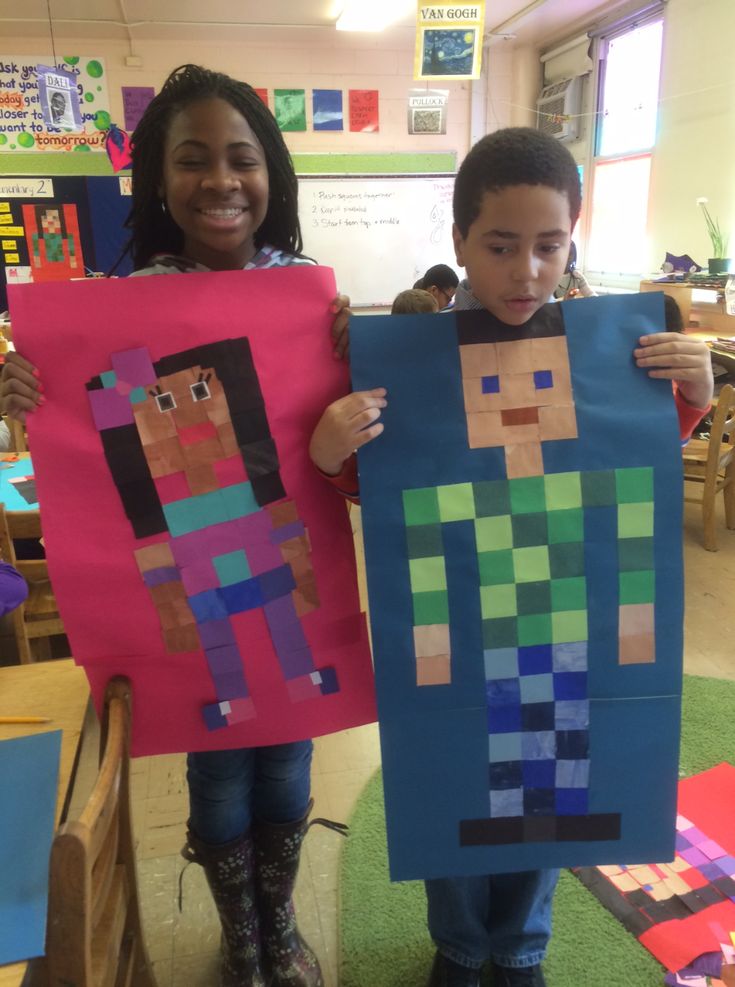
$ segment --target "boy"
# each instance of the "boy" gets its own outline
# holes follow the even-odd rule
[[[456,294],[456,309],[486,309],[508,327],[524,326],[549,300],[563,273],[581,203],[577,166],[568,151],[553,139],[527,128],[509,128],[483,138],[469,153],[457,175],[454,196],[454,243],[458,262],[468,273]],[[481,969],[487,961],[493,964],[493,987],[543,987],[545,981],[540,967],[551,933],[551,907],[558,871],[542,871],[426,881],[429,930],[438,947],[428,987],[479,987]],[[310,451],[315,464],[347,495],[356,493],[353,451],[379,435],[384,426],[378,419],[387,399],[383,388],[342,398],[326,411],[313,435]],[[675,380],[675,398],[682,437],[687,437],[710,403],[713,387],[709,352],[704,344],[673,333],[657,333],[642,338],[634,354],[637,365],[653,377]]]

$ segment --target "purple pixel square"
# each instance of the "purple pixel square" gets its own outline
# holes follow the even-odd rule
[[[698,867],[709,862],[706,856],[695,847],[691,847],[691,848],[680,851],[680,856],[690,864],[691,866]]]
[[[248,691],[242,668],[238,670],[213,676],[213,683],[215,687],[218,700],[232,702],[237,699],[248,696]]]
[[[299,520],[275,529],[270,532],[270,541],[274,544],[279,544],[283,542],[300,536],[305,533],[305,527],[303,521]]]
[[[721,878],[723,874],[718,864],[712,861],[709,861],[698,868],[701,874],[711,882]]]
[[[499,393],[500,390],[499,375],[488,375],[482,377],[482,394],[490,394]]]
[[[702,843],[706,842],[709,838],[700,830],[693,826],[686,831],[687,838],[693,846],[698,846]]]
[[[219,647],[208,649],[206,653],[208,664],[213,677],[217,678],[221,674],[223,675],[242,668],[242,660],[238,649],[236,645],[224,645]]]
[[[114,389],[96,389],[87,392],[89,398],[93,420],[98,431],[130,424],[134,424],[134,417],[132,407],[128,398],[119,394]]]
[[[261,593],[264,601],[269,601],[287,596],[297,587],[290,565],[282,565],[277,568],[264,573],[258,576],[258,581]]]
[[[149,588],[173,581],[179,581],[181,578],[178,568],[174,567],[161,567],[148,570],[142,573],[145,584]]]
[[[205,558],[210,559],[216,556],[243,548],[243,537],[236,522],[222,522],[194,532],[172,538],[170,542],[172,553],[179,567],[183,568],[189,565],[195,565]]]
[[[221,619],[203,622],[198,627],[199,636],[203,649],[206,651],[226,645],[235,644],[236,639],[229,619]]]
[[[692,845],[690,841],[686,837],[680,833],[677,833],[675,839],[675,848],[677,852],[681,853],[682,851],[690,849]]]
[[[279,662],[285,678],[290,681],[303,676],[310,676],[314,671],[314,663],[313,656],[308,645],[304,648],[294,650],[284,651],[277,649]]]
[[[725,856],[715,861],[715,862],[722,872],[729,876],[735,875],[735,859],[731,856]]]
[[[536,389],[547,389],[553,387],[553,379],[552,372],[548,370],[534,371],[534,384]]]
[[[130,388],[141,387],[156,383],[157,377],[147,348],[142,347],[112,354],[111,361],[118,380],[130,385]]]
[[[208,730],[212,731],[227,726],[227,721],[220,710],[218,702],[213,704],[209,704],[203,707],[202,712],[205,724]]]
[[[308,647],[306,638],[301,623],[295,613],[291,597],[283,597],[265,603],[263,610],[274,647],[279,656]]]

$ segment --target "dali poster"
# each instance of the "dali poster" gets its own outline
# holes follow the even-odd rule
[[[332,273],[306,266],[277,270],[207,273],[17,287],[10,294],[17,348],[39,368],[47,400],[29,419],[29,433],[50,571],[74,657],[85,667],[98,701],[110,676],[123,673],[133,681],[133,750],[137,754],[213,749],[286,742],[343,729],[374,719],[372,675],[365,622],[358,603],[351,529],[343,501],[315,470],[308,457],[308,439],[325,406],[347,390],[347,370],[332,354],[329,304],[335,293]]]
[[[546,306],[522,328],[507,327],[485,311],[353,320],[351,345],[354,388],[387,387],[384,434],[359,452],[360,483],[384,768],[391,875],[398,880],[664,858],[673,854],[682,651],[681,462],[677,422],[669,382],[651,380],[633,364],[632,351],[639,335],[664,327],[661,298],[652,295],[602,298]]]

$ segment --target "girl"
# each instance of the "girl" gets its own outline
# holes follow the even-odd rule
[[[174,70],[143,116],[133,137],[133,204],[128,224],[132,232],[130,243],[136,276],[260,268],[315,263],[303,256],[297,208],[297,180],[288,150],[272,115],[250,86],[192,64]],[[222,987],[319,987],[323,983],[318,961],[296,928],[292,896],[309,811],[311,740],[268,747],[188,754],[190,813],[186,857],[203,865],[223,926]],[[22,420],[45,400],[34,367],[17,354],[8,354],[0,389],[4,412]],[[347,343],[348,299],[340,295],[333,303],[335,355],[342,356]]]

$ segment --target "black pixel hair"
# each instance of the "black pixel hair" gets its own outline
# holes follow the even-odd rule
[[[473,146],[460,166],[455,182],[453,200],[454,221],[462,237],[466,239],[470,227],[479,214],[485,192],[498,192],[506,188],[521,185],[546,186],[567,195],[573,228],[581,212],[581,186],[577,164],[569,151],[554,138],[531,128],[513,127],[499,130],[484,137]]]
[[[153,366],[158,379],[195,366],[213,370],[221,384],[227,401],[235,434],[256,502],[260,507],[286,496],[280,476],[277,450],[270,432],[264,400],[247,338],[238,338],[199,346],[161,358]],[[135,423],[100,430],[104,453],[127,516],[138,539],[167,531],[167,524],[155,484],[150,472]],[[100,376],[87,382],[88,391],[103,387]]]
[[[165,142],[173,116],[191,104],[216,97],[227,102],[244,117],[263,148],[269,179],[269,205],[265,220],[255,234],[254,240],[257,248],[267,244],[296,255],[302,254],[302,240],[297,208],[298,184],[290,155],[273,115],[251,86],[223,74],[192,64],[185,64],[173,70],[145,111],[132,136],[132,208],[125,226],[132,231],[125,253],[132,252],[133,265],[136,270],[146,267],[155,253],[182,254],[183,234],[167,212],[163,211],[157,190],[162,180]]]

